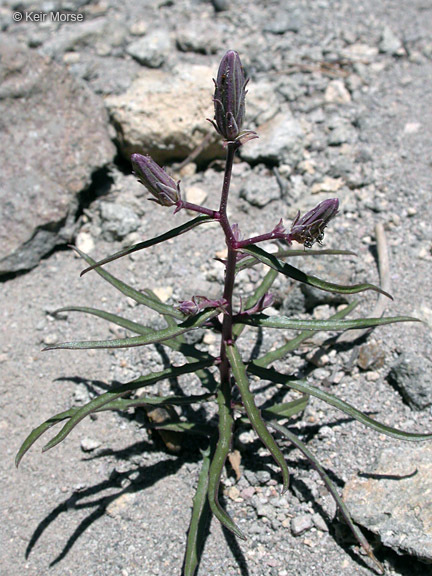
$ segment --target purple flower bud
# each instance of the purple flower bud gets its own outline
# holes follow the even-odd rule
[[[179,310],[186,315],[193,315],[199,312],[204,309],[211,308],[220,308],[221,310],[225,310],[228,303],[226,299],[222,298],[218,300],[211,300],[204,296],[197,295],[192,297],[192,299],[188,301],[181,301],[178,306]]]
[[[222,135],[227,141],[234,141],[240,134],[244,119],[245,111],[246,80],[240,58],[236,51],[228,50],[222,59],[218,71],[217,80],[215,80],[214,105],[215,112],[214,121],[211,121],[218,133]]]
[[[139,181],[143,184],[154,197],[152,200],[163,206],[170,206],[177,205],[181,200],[179,182],[176,183],[149,155],[132,154],[131,158],[134,174],[138,177]]]
[[[314,208],[301,217],[299,212],[293,223],[289,236],[289,240],[294,240],[302,244],[308,248],[312,247],[315,242],[321,243],[324,237],[324,231],[330,220],[334,218],[338,212],[339,202],[338,198],[334,198],[323,201]]]

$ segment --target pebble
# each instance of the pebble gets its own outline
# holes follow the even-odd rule
[[[84,437],[81,441],[80,446],[83,452],[91,452],[97,449],[101,444],[102,443],[97,440],[93,439],[89,437]]]
[[[153,291],[158,298],[164,303],[168,301],[168,299],[172,296],[173,292],[173,287],[171,286],[164,286],[160,287],[157,287],[153,289]]]
[[[325,102],[329,103],[340,104],[347,104],[351,102],[351,96],[344,83],[342,80],[337,79],[330,82],[325,92],[324,96]]]
[[[157,30],[129,44],[126,52],[141,64],[151,68],[159,68],[164,64],[165,60],[169,53],[171,46],[169,35],[166,31]]]
[[[312,516],[308,514],[303,514],[305,515],[300,515],[295,517],[291,519],[291,531],[294,536],[299,536],[313,527],[314,523]]]
[[[58,341],[59,339],[58,334],[54,333],[51,333],[44,336],[43,341],[44,344],[48,346],[55,345]]]

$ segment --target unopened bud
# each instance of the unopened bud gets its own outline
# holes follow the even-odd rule
[[[163,206],[170,206],[177,205],[181,199],[179,182],[176,183],[173,178],[168,175],[166,171],[162,168],[148,155],[134,154],[131,157],[134,173],[140,181],[154,197],[152,200]]]
[[[240,134],[244,120],[245,110],[246,81],[240,58],[236,51],[230,50],[222,57],[215,83],[214,102],[215,114],[213,124],[217,131],[228,141],[234,141]]]
[[[221,310],[225,310],[228,303],[226,299],[222,298],[217,300],[211,300],[204,296],[199,296],[197,295],[192,297],[192,299],[188,301],[180,301],[177,307],[183,314],[188,315],[194,315],[203,310],[209,308],[220,308]]]
[[[321,243],[324,237],[324,231],[330,220],[334,218],[338,212],[339,200],[336,198],[325,200],[301,217],[299,212],[293,223],[289,236],[289,240],[294,240],[302,244],[308,248],[312,247],[315,242]]]

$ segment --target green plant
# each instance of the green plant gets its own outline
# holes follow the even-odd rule
[[[230,451],[237,418],[252,427],[281,470],[284,490],[288,489],[289,473],[285,458],[269,428],[279,433],[302,452],[319,474],[336,501],[340,511],[359,543],[382,573],[383,568],[360,530],[353,522],[334,485],[316,458],[307,447],[285,424],[290,418],[304,410],[310,396],[315,396],[364,424],[384,434],[405,440],[418,441],[432,438],[430,434],[406,433],[379,423],[331,394],[268,366],[287,355],[317,331],[341,331],[416,320],[407,316],[354,319],[346,319],[357,303],[353,302],[327,320],[298,320],[282,316],[266,315],[263,311],[273,303],[269,291],[278,274],[332,293],[352,294],[372,290],[390,296],[378,287],[368,283],[347,286],[331,283],[305,273],[284,260],[300,255],[352,254],[342,250],[313,250],[311,246],[322,241],[326,225],[338,214],[338,199],[328,199],[303,216],[298,215],[288,232],[280,221],[270,232],[242,240],[237,224],[230,224],[227,211],[233,161],[238,148],[257,136],[254,132],[242,130],[245,112],[246,81],[238,53],[229,50],[222,59],[215,84],[215,117],[212,122],[224,140],[226,163],[219,208],[215,210],[189,203],[182,199],[179,185],[148,156],[132,154],[132,164],[136,175],[152,195],[152,200],[163,206],[174,206],[176,212],[184,208],[199,213],[196,218],[161,235],[122,250],[98,262],[77,250],[89,266],[81,274],[93,270],[125,295],[157,312],[165,319],[166,326],[159,331],[99,309],[70,306],[57,311],[78,311],[99,317],[125,328],[136,335],[126,338],[96,341],[75,341],[55,345],[45,349],[92,349],[133,347],[159,343],[183,354],[185,363],[143,375],[128,384],[114,386],[82,407],[73,408],[51,417],[30,433],[17,453],[16,464],[39,437],[52,427],[63,421],[62,429],[43,447],[45,451],[59,444],[83,418],[93,413],[109,410],[125,410],[140,406],[181,406],[194,403],[217,402],[218,426],[176,420],[148,426],[162,430],[200,434],[203,439],[203,461],[193,505],[185,555],[184,575],[191,576],[197,571],[207,520],[211,513],[240,539],[245,536],[219,502],[219,489],[225,463]],[[118,258],[174,238],[208,222],[219,222],[225,238],[227,253],[223,294],[216,300],[199,295],[173,306],[160,301],[151,290],[137,291],[109,273],[102,266]],[[237,345],[246,326],[299,330],[299,336],[253,360],[244,361]],[[165,379],[195,373],[200,380],[204,391],[199,396],[135,396],[136,391]],[[301,397],[289,402],[277,403],[262,411],[257,408],[250,384],[250,376],[299,392]],[[236,274],[242,269],[263,265],[269,270],[254,292],[239,306],[234,299]],[[220,336],[220,354],[215,357],[186,342],[184,334],[201,327],[214,332]],[[279,241],[279,249],[271,254],[256,245],[267,240]],[[302,244],[308,251],[292,249],[292,241]]]

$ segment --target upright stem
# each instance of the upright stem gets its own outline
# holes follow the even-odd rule
[[[219,211],[221,225],[224,231],[225,235],[228,252],[225,274],[225,280],[223,296],[227,302],[226,309],[224,313],[222,325],[221,358],[221,362],[219,367],[221,379],[221,389],[229,409],[231,402],[230,367],[228,359],[226,355],[226,344],[231,342],[233,337],[232,328],[232,300],[235,278],[236,252],[233,247],[235,241],[232,229],[227,216],[227,206],[234,158],[235,152],[238,147],[237,143],[231,142],[227,144],[227,154],[224,178]]]

